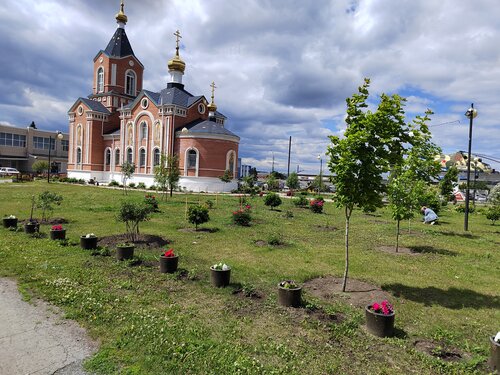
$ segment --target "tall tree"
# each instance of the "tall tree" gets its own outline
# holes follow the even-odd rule
[[[127,194],[127,181],[131,178],[135,171],[135,164],[127,161],[125,161],[121,166],[122,180],[124,192],[124,194]]]
[[[344,209],[345,221],[345,265],[342,290],[346,290],[349,266],[349,239],[350,219],[354,208],[358,207],[364,210],[372,210],[382,205],[382,194],[385,190],[382,175],[390,170],[390,165],[398,165],[401,159],[405,144],[410,140],[409,129],[404,120],[403,102],[406,100],[397,95],[390,96],[382,94],[376,111],[372,112],[366,109],[369,93],[370,79],[365,79],[364,83],[352,97],[346,99],[347,104],[346,129],[343,138],[335,136],[330,136],[331,143],[328,147],[327,154],[329,156],[328,167],[332,175],[332,181],[335,185],[336,191],[336,204]]]
[[[443,178],[440,182],[439,184],[440,190],[440,194],[448,200],[449,200],[453,192],[453,183],[456,183],[458,180],[458,169],[457,167],[453,165],[447,171]]]
[[[296,172],[291,172],[286,181],[287,186],[291,189],[294,190],[299,188],[299,180],[298,176]]]

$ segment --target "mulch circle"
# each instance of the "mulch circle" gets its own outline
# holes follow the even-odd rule
[[[154,249],[163,247],[169,244],[170,241],[160,236],[147,234],[138,234],[135,242],[134,243],[136,247],[141,248],[149,248]],[[101,246],[115,247],[117,245],[121,243],[128,242],[128,238],[126,234],[120,234],[118,235],[105,236],[98,239],[98,245]]]
[[[340,298],[357,307],[364,307],[374,302],[378,301],[387,300],[391,301],[394,297],[389,293],[384,291],[378,286],[354,279],[347,279],[346,293],[342,292],[342,278],[328,276],[313,279],[306,281],[303,285],[307,292],[313,296],[327,302]]]
[[[470,358],[470,354],[461,351],[455,348],[448,347],[439,343],[435,342],[431,340],[417,340],[413,343],[416,350],[426,354],[433,357],[438,358],[446,362],[455,362]]]

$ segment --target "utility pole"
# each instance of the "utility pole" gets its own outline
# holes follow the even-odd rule
[[[272,154],[272,174],[274,171],[274,163],[275,165],[274,151]]]
[[[289,143],[288,156],[288,163],[287,174],[287,178],[290,174],[290,165],[291,149],[291,142],[292,138],[290,135],[289,139]]]

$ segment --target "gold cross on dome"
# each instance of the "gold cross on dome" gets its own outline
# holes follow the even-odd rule
[[[179,30],[178,30],[172,35],[176,36],[176,48],[178,51],[179,47],[179,42],[182,37]]]

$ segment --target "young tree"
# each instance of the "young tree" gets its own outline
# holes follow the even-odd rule
[[[266,206],[270,206],[272,211],[273,209],[274,211],[274,207],[277,207],[282,204],[282,200],[281,199],[277,193],[271,192],[265,196],[264,202]]]
[[[448,200],[449,200],[452,195],[453,191],[453,183],[458,181],[458,168],[455,166],[451,166],[447,171],[443,178],[440,182],[439,184],[440,190],[440,194]]]
[[[49,166],[48,162],[44,160],[36,160],[32,165],[32,169],[38,174],[40,174],[48,170]]]
[[[165,154],[161,154],[160,159],[160,164],[154,167],[155,182],[159,185],[160,190],[164,193],[162,198],[165,198],[165,193],[169,188],[171,198],[173,194],[173,190],[178,186],[178,184],[180,177],[180,172],[178,166],[178,155],[168,156],[168,158]]]
[[[404,146],[410,139],[409,131],[404,121],[404,113],[402,109],[403,98],[397,95],[389,96],[382,94],[377,110],[373,112],[366,110],[369,93],[369,79],[365,79],[363,86],[359,87],[358,93],[346,99],[347,105],[346,130],[342,139],[336,136],[330,136],[331,144],[328,148],[327,154],[330,158],[328,164],[336,190],[336,201],[337,205],[344,208],[345,222],[345,266],[342,289],[346,289],[349,265],[349,231],[350,219],[354,208],[358,207],[365,210],[372,210],[382,205],[382,194],[385,190],[382,175],[390,170],[390,165],[397,165],[401,159]]]
[[[299,188],[300,187],[299,183],[299,179],[297,173],[295,172],[291,172],[286,181],[287,186],[291,189],[294,190]]]
[[[268,177],[266,181],[268,188],[269,191],[278,191],[279,189],[279,181],[278,181],[273,173],[271,173]]]
[[[131,178],[135,171],[135,165],[134,163],[130,163],[126,161],[121,165],[122,178],[123,188],[124,190],[124,194],[127,194],[127,180]]]
[[[195,225],[195,229],[197,232],[198,228],[198,225],[202,224],[209,221],[210,220],[209,215],[209,209],[200,205],[196,205],[196,206],[189,207],[188,212],[188,219],[190,223]]]
[[[228,183],[232,181],[232,175],[230,171],[229,170],[225,170],[224,174],[218,178],[223,182],[226,183]]]
[[[431,142],[431,135],[428,129],[427,123],[430,119],[431,111],[427,110],[424,117],[418,115],[409,128],[410,139],[406,147],[399,165],[392,166],[392,168],[387,189],[393,219],[396,220],[396,252],[398,252],[399,246],[400,224],[401,220],[408,220],[413,218],[415,211],[419,206],[420,201],[424,198],[427,185],[432,179],[436,178],[440,171],[440,166],[438,162],[434,160],[436,154],[439,154],[440,150],[435,144]]]
[[[64,198],[59,194],[47,191],[43,191],[38,197],[37,207],[42,209],[42,220],[48,220],[50,212],[51,214],[53,210],[53,205],[59,205]]]
[[[117,220],[125,222],[126,226],[127,236],[130,241],[133,242],[135,241],[139,232],[139,223],[148,220],[152,209],[150,205],[143,203],[122,202],[120,209],[117,215]]]

